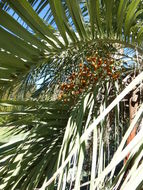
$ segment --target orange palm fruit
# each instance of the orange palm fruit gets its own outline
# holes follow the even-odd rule
[[[98,63],[97,66],[97,70],[101,65],[101,63]]]
[[[93,79],[95,75],[92,73],[91,72],[91,76]]]
[[[96,62],[96,57],[93,57],[91,58],[92,62]]]
[[[118,72],[116,72],[117,77],[121,76],[120,75],[120,73]]]
[[[72,80],[72,76],[69,76],[68,79],[70,82]]]
[[[62,87],[66,84],[64,83],[62,83],[61,86]]]
[[[91,57],[87,57],[86,59],[88,62],[92,62],[92,61]]]
[[[116,79],[117,78],[116,74],[113,74],[112,77],[114,79]]]
[[[80,88],[79,91],[81,94],[83,91],[83,89]]]
[[[89,73],[88,72],[87,77],[91,77],[91,73]]]
[[[114,63],[114,59],[111,59],[110,62],[110,64]]]
[[[65,104],[67,101],[67,99],[64,99]]]
[[[83,70],[86,71],[87,71],[87,66],[84,65],[84,66]]]
[[[110,68],[108,67],[106,67],[107,74],[110,75],[112,74],[112,72]]]
[[[100,66],[102,64],[102,60],[101,57],[98,61],[97,65]]]
[[[118,78],[120,74],[117,72],[118,73],[114,73],[112,76],[113,79],[117,79]]]
[[[107,74],[109,75],[113,74],[109,71],[107,71]]]
[[[62,86],[59,88],[62,90],[64,90],[64,87]]]
[[[66,83],[65,82],[64,89],[67,89],[68,88],[68,84]]]
[[[96,71],[98,69],[98,65],[95,65],[94,67],[94,71]]]
[[[63,90],[64,90],[65,86],[65,83],[62,83],[60,89]]]
[[[94,67],[95,67],[95,63],[91,63],[91,66]]]
[[[71,86],[70,85],[69,83],[67,86],[67,87],[69,90]]]
[[[84,70],[81,74],[81,76],[86,76],[86,72]]]
[[[84,80],[81,81],[82,86],[85,86],[86,85],[86,81]]]
[[[87,72],[91,71],[90,70],[87,66]]]
[[[81,93],[77,90],[78,91],[75,91],[76,96],[77,95]]]
[[[62,94],[59,94],[58,99],[61,100],[62,98]]]
[[[104,68],[108,71],[106,72],[111,72],[111,70],[109,66],[107,66]]]
[[[73,94],[71,95],[75,95],[75,91],[70,92]]]
[[[72,82],[70,85],[70,88],[73,88],[74,86],[74,84]]]

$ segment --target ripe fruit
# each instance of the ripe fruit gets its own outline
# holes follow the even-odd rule
[[[75,91],[75,94],[78,95],[79,95],[80,92],[79,91]]]
[[[96,62],[96,57],[92,57],[91,60],[92,62]]]
[[[71,94],[74,95],[75,95],[75,91],[72,91]]]
[[[85,64],[81,62],[78,66],[78,68],[75,68],[75,71],[71,73],[71,75],[67,77],[63,83],[59,84],[60,85],[59,87],[60,91],[58,97],[58,99],[64,101],[62,102],[67,102],[72,101],[78,99],[75,97],[81,93],[87,90],[87,88],[91,87],[92,90],[93,88],[93,87],[98,81],[98,79],[101,79],[106,80],[106,76],[108,81],[109,79],[110,78],[116,80],[120,75],[116,68],[117,62],[116,64],[113,58],[112,60],[110,56],[99,57],[98,52],[97,52],[93,55],[95,56],[88,57],[86,58],[86,62]],[[91,62],[90,64],[87,62]]]
[[[65,104],[67,101],[67,99],[64,99]]]
[[[87,66],[85,64],[83,70],[86,71],[87,71]]]
[[[110,64],[113,64],[114,62],[114,60],[112,58],[110,61]]]
[[[83,89],[80,88],[79,91],[81,94],[83,91]]]
[[[107,71],[107,74],[109,75],[113,74],[109,71]]]
[[[60,100],[62,99],[62,95],[61,93],[58,97],[59,101]]]
[[[85,59],[89,62],[91,62],[92,61],[90,57],[88,57]]]
[[[91,77],[91,73],[89,73],[88,72],[87,77]]]
[[[117,72],[118,73],[114,73],[112,76],[113,79],[117,79],[118,78],[120,74]]]
[[[67,85],[67,87],[69,90],[71,86],[69,85]]]

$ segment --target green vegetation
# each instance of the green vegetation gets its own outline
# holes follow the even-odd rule
[[[44,190],[68,190],[73,189],[78,190],[82,189],[99,190],[107,189],[112,190],[129,190],[142,189],[143,181],[142,177],[143,167],[143,87],[143,0],[81,0],[44,0],[1,0],[0,5],[0,139],[0,189],[9,190],[33,190],[37,189]]]
[[[7,139],[6,134],[8,129],[6,128],[7,129],[3,128],[0,128],[0,137],[1,141],[0,139],[1,142],[0,143],[2,143],[6,141],[7,141]]]

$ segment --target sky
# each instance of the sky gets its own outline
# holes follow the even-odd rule
[[[19,17],[13,10],[14,9],[11,9],[7,12],[11,15],[13,15],[13,16],[16,20],[25,27],[27,27],[27,25],[25,24],[23,25],[23,23],[24,23],[22,19],[20,18]],[[48,5],[40,12],[39,16],[43,19],[47,12],[49,7],[49,5]],[[33,9],[34,7],[34,11],[35,10],[40,1],[36,1],[38,2],[34,5]],[[52,19],[48,20],[48,22],[52,21],[50,20]]]

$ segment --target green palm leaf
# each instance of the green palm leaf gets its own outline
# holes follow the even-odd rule
[[[142,36],[143,31],[142,20],[142,15],[143,9],[141,0],[112,1],[86,0],[82,1],[74,0],[64,0],[62,1],[50,0],[39,1],[35,0],[18,0],[14,1],[10,0],[0,1],[0,111],[0,126],[9,130],[7,134],[10,138],[9,142],[1,142],[0,147],[0,189],[10,190],[21,189],[25,190],[44,189],[79,189],[85,186],[90,189],[133,189],[141,188],[143,179],[139,176],[142,172],[142,148],[143,144],[142,135],[142,81],[143,77],[142,66],[142,55],[143,51]],[[128,106],[131,95],[135,88],[140,90],[140,103],[139,108],[131,124],[129,124],[129,115],[130,109]],[[76,89],[77,96],[72,95],[76,92],[72,91],[68,96],[65,88],[63,91],[63,99],[58,100],[62,85],[69,84],[72,76],[75,76],[74,84]],[[81,89],[79,75],[84,73],[82,69],[87,69],[89,77],[82,81],[87,83],[82,93],[78,93]],[[137,122],[139,127],[136,137],[126,147],[125,144]],[[130,153],[127,163],[123,164],[124,158]],[[46,9],[41,19],[40,15],[45,7]],[[96,83],[92,82],[92,75],[94,75]],[[112,63],[108,68],[106,60]],[[91,73],[89,71],[94,66],[95,71]],[[37,82],[41,82],[39,90]],[[132,62],[128,66],[128,59]],[[103,63],[95,65],[98,61]],[[17,21],[15,18],[16,13],[18,17]],[[14,11],[14,15],[10,14]]]

